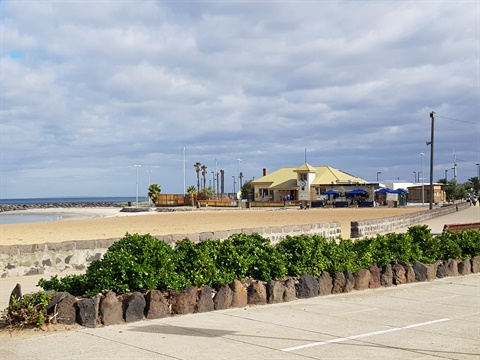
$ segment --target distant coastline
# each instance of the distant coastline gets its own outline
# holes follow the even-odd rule
[[[90,204],[101,203],[122,203],[135,202],[137,197],[128,197],[122,196],[124,197],[62,197],[40,198],[22,198],[0,199],[0,205],[24,205],[57,204],[74,204],[78,203],[81,204],[86,203]],[[138,201],[148,201],[147,197],[139,197]]]

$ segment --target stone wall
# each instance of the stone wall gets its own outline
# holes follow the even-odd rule
[[[79,202],[77,203],[56,203],[34,204],[0,204],[0,212],[14,211],[34,209],[42,209],[65,208],[80,208],[103,207],[120,207],[123,205],[119,203],[105,202]]]
[[[100,259],[110,246],[119,239],[106,239],[102,240],[69,241],[57,243],[49,243],[29,245],[14,245],[8,246],[0,245],[0,278],[8,277],[61,272],[65,270],[84,270],[94,259]],[[176,234],[160,236],[155,236],[160,240],[164,241],[174,246],[176,242],[189,238],[193,243],[209,239],[218,239],[223,240],[234,234],[242,233],[247,234],[257,233],[268,239],[274,244],[289,236],[295,236],[303,234],[323,236],[328,239],[333,239],[339,237],[341,233],[341,225],[339,222],[295,226],[256,228],[249,228],[225,231],[208,232],[188,234]]]
[[[412,265],[404,263],[391,263],[379,268],[376,264],[370,265],[369,269],[361,269],[354,273],[349,270],[334,273],[324,272],[317,278],[304,273],[298,278],[289,278],[279,281],[271,280],[267,282],[253,280],[243,281],[235,280],[228,284],[221,285],[214,289],[206,286],[199,289],[191,285],[182,291],[166,291],[152,290],[145,293],[137,292],[119,295],[110,291],[91,298],[77,298],[66,292],[57,292],[47,307],[47,313],[52,316],[51,322],[66,324],[77,323],[85,327],[92,328],[179,315],[207,312],[211,311],[287,302],[301,299],[393,286],[417,282],[432,281],[438,278],[466,275],[480,272],[480,255],[470,259],[456,259],[440,260],[433,264],[427,264],[416,262]],[[22,298],[21,287],[18,283],[10,297]]]
[[[469,207],[469,203],[459,203],[461,204],[447,206],[427,211],[385,218],[351,222],[351,238],[359,238],[369,236],[374,236],[379,233],[392,232],[397,229],[412,226],[423,222],[427,220],[459,211]]]

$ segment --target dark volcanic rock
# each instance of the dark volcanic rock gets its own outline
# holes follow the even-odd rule
[[[288,278],[284,283],[285,287],[285,291],[283,300],[286,302],[293,301],[297,299],[296,297],[296,293],[295,280],[292,278]]]
[[[459,275],[467,275],[472,273],[471,268],[471,263],[469,259],[463,259],[458,262],[458,271]]]
[[[170,308],[169,304],[166,298],[161,291],[157,290],[150,290],[145,296],[146,304],[145,311],[145,315],[147,319],[156,319],[163,318],[167,317],[171,315]]]
[[[388,287],[393,285],[393,273],[391,264],[387,264],[383,266],[382,269],[380,277],[380,282],[383,287]]]
[[[299,279],[296,288],[296,294],[298,298],[309,298],[313,297],[318,296],[319,292],[319,285],[318,280],[309,274],[303,273]]]
[[[286,289],[285,285],[281,282],[279,281],[272,280],[268,281],[266,286],[267,292],[267,302],[270,304],[276,303],[280,303],[284,301],[284,297]]]
[[[18,301],[18,300],[22,299],[23,296],[21,288],[21,284],[17,283],[13,290],[12,291],[9,298],[9,305],[13,304],[12,303],[13,298],[14,299]]]
[[[123,304],[124,318],[126,322],[133,322],[143,320],[146,305],[146,301],[143,295],[139,292],[134,292],[125,300],[124,300]]]
[[[457,276],[459,275],[458,270],[458,264],[457,260],[453,259],[448,259],[447,264],[447,276]]]
[[[436,278],[443,278],[448,276],[447,273],[447,265],[446,261],[438,261],[437,264]]]
[[[230,308],[233,298],[233,292],[229,286],[225,284],[224,284],[219,287],[215,296],[213,299],[214,305],[215,310],[221,310]]]
[[[215,309],[212,295],[213,293],[213,289],[208,286],[204,286],[200,291],[198,294],[196,309],[197,312],[200,313],[212,311]]]
[[[369,268],[369,270],[371,275],[369,284],[369,288],[372,289],[381,287],[380,276],[380,270],[377,265],[378,264],[371,264]]]
[[[355,290],[364,290],[369,288],[370,281],[371,277],[370,271],[366,269],[360,269],[354,274],[355,282],[355,287],[354,285]]]
[[[100,323],[98,315],[99,305],[99,295],[92,298],[88,298],[80,299],[77,303],[76,319],[79,324],[85,327],[92,328],[96,327]]]
[[[254,281],[249,285],[247,290],[248,298],[248,304],[253,305],[263,305],[267,303],[267,296],[266,287],[263,283],[263,282],[258,281]]]
[[[474,273],[479,273],[480,271],[480,256],[475,256],[470,260],[471,264],[471,272]]]
[[[197,292],[195,286],[189,286],[181,292],[175,291],[171,291],[169,298],[173,314],[190,314],[194,313],[196,304],[197,296]]]
[[[323,271],[320,276],[318,280],[319,284],[319,295],[323,296],[324,295],[328,295],[332,294],[333,284],[333,280],[329,272],[327,271]]]
[[[399,285],[407,283],[407,280],[405,268],[400,264],[394,264],[392,265],[393,277],[393,282],[395,285]]]
[[[418,282],[423,282],[427,280],[427,268],[426,264],[416,261],[415,261],[413,265],[413,267],[415,274],[415,280]]]
[[[345,280],[345,285],[343,291],[344,292],[351,292],[354,288],[355,284],[355,280],[354,276],[351,271],[351,270],[347,268],[344,272]]]
[[[345,286],[345,277],[344,273],[336,272],[333,277],[333,283],[332,294],[337,294],[342,293]]]

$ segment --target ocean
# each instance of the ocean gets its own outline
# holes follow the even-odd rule
[[[0,199],[0,205],[5,204],[49,204],[72,203],[129,203],[127,202],[136,203],[136,197],[55,197],[53,198],[29,198],[7,199]],[[60,216],[57,214],[42,213],[44,214],[20,213],[9,213],[8,211],[0,213],[0,225],[39,222],[46,222],[55,221],[67,218],[69,216]],[[147,197],[139,197],[137,201],[141,202],[148,201]]]

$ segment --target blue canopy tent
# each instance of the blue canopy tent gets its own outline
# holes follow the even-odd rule
[[[398,189],[394,191],[398,194],[407,194],[408,192],[409,191],[401,188]]]
[[[385,194],[389,193],[393,194],[397,194],[399,193],[395,191],[397,190],[393,190],[389,188],[383,188],[381,189],[376,191],[376,194]]]
[[[349,191],[345,194],[350,195],[364,195],[368,193],[364,190],[360,189],[355,189],[350,191]]]
[[[340,192],[339,192],[331,189],[327,191],[322,194],[329,195],[340,195]]]

